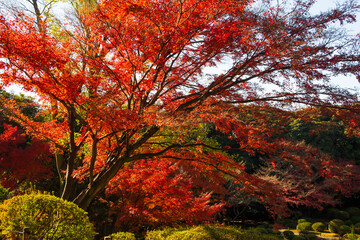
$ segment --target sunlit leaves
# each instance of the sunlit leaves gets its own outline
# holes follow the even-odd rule
[[[287,153],[282,149],[291,147],[289,142],[282,141],[281,137],[291,114],[273,106],[287,107],[302,104],[352,108],[357,100],[357,95],[328,85],[329,74],[348,74],[359,75],[359,53],[357,49],[358,40],[352,38],[341,31],[332,31],[330,27],[334,21],[351,21],[358,7],[350,3],[318,16],[310,16],[309,9],[311,4],[306,1],[297,1],[294,6],[282,6],[260,10],[254,7],[255,1],[219,0],[177,0],[169,1],[147,0],[111,1],[105,0],[97,3],[93,1],[74,1],[76,21],[72,21],[66,26],[59,26],[56,32],[46,31],[47,23],[36,28],[36,20],[29,18],[11,18],[5,15],[0,18],[0,36],[1,86],[16,84],[38,95],[42,115],[47,117],[45,122],[39,123],[23,115],[13,102],[4,100],[1,105],[12,118],[23,126],[25,132],[49,143],[53,152],[63,155],[65,159],[59,170],[65,181],[62,197],[73,200],[85,209],[94,197],[127,165],[137,161],[170,159],[176,161],[192,162],[193,176],[202,170],[224,173],[237,179],[242,190],[276,206],[281,197],[276,188],[259,178],[246,173],[242,164],[235,162],[224,150],[230,146],[222,146],[206,139],[201,131],[202,124],[210,124],[236,142],[239,149],[253,156],[263,155],[263,161],[272,162],[276,167],[276,156],[303,165],[300,169],[308,169],[312,151],[300,153],[301,149],[292,149],[296,154]],[[356,115],[339,113],[349,125],[348,131],[355,134],[358,128]],[[221,72],[209,72],[208,66],[215,66],[224,61],[228,63]],[[77,182],[81,182],[78,196],[72,199]]]

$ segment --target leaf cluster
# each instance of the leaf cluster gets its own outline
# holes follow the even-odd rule
[[[30,228],[30,239],[34,240],[39,239],[80,239],[89,240],[93,239],[95,233],[91,224],[85,211],[81,209],[73,203],[63,200],[51,195],[34,192],[34,193],[16,196],[6,201],[0,205],[0,227],[2,230],[1,235],[8,237],[17,237],[19,232],[22,232],[23,228],[26,227]]]

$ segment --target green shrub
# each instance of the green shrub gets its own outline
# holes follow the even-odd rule
[[[298,219],[298,224],[300,223],[307,222],[311,222],[307,219]]]
[[[326,229],[326,225],[324,223],[320,222],[315,222],[317,223],[312,224],[312,229],[315,231],[322,232]]]
[[[0,185],[0,204],[9,198],[9,193],[7,189]]]
[[[283,219],[278,222],[286,228],[292,228],[290,229],[296,228],[297,222],[291,219]]]
[[[335,208],[331,208],[327,210],[327,217],[331,219],[337,219],[346,220],[350,218],[350,214],[346,211],[343,211]]]
[[[134,234],[129,232],[119,232],[111,234],[111,239],[114,240],[136,240],[136,238]]]
[[[346,233],[348,234],[343,235],[343,238],[351,240],[357,240],[360,236],[360,235],[351,233]]]
[[[338,219],[334,219],[330,221],[328,225],[328,230],[332,233],[339,233],[339,230],[340,226],[344,225],[344,222],[342,220]]]
[[[328,218],[332,219],[337,218],[338,214],[338,213],[340,210],[336,208],[329,208],[326,210],[326,214]]]
[[[252,230],[257,232],[266,234],[269,233],[269,230],[265,228],[259,227],[255,227],[257,228],[253,228]]]
[[[298,230],[301,232],[305,232],[313,230],[312,229],[312,223],[308,222],[302,222],[298,224],[296,228]]]
[[[148,231],[146,234],[146,239],[149,240],[153,240],[160,239],[158,240],[165,239],[169,236],[173,234],[174,232],[179,231],[186,230],[189,228],[177,228],[179,229],[173,228],[166,228],[162,230],[158,230]]]
[[[345,221],[344,220],[345,225],[346,225],[350,226],[354,224],[353,223],[350,219]]]
[[[5,201],[0,207],[0,228],[3,229],[2,234],[9,238],[20,238],[13,232],[21,232],[25,226],[30,228],[30,233],[29,240],[70,239],[79,239],[88,240],[93,239],[95,233],[91,224],[85,211],[81,209],[75,204],[50,195],[38,193],[32,193],[24,195],[17,196]]]
[[[294,232],[290,231],[285,231],[281,234],[283,235],[285,240],[293,240],[295,235]]]
[[[352,216],[350,219],[352,223],[353,224],[360,223],[360,216]]]
[[[348,212],[344,211],[339,211],[335,217],[336,218],[343,220],[346,220],[350,218],[350,214]]]
[[[360,208],[356,207],[350,207],[345,210],[347,212],[352,216],[356,216],[360,217]]]
[[[265,234],[252,230],[241,230],[240,228],[229,226],[204,225],[185,229],[175,229],[158,231],[149,231],[146,236],[145,240],[209,240],[219,240],[217,239],[226,240],[278,240],[282,239],[280,236],[271,234]],[[166,231],[165,235],[161,232]]]
[[[339,232],[337,232],[341,235],[343,235],[347,233],[351,233],[351,227],[350,227],[346,225],[343,225],[339,227]]]

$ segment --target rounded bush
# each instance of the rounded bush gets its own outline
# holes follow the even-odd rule
[[[350,227],[346,225],[343,225],[339,227],[339,232],[337,232],[341,235],[343,235],[347,233],[351,233],[351,227]]]
[[[331,219],[336,218],[337,218],[338,214],[340,211],[339,209],[335,208],[328,208],[326,211],[326,213],[327,217]]]
[[[350,219],[348,220],[347,220],[343,223],[346,223],[344,224],[349,226],[353,225],[353,223]]]
[[[312,229],[312,223],[308,222],[302,222],[298,224],[296,228],[298,230],[301,232],[305,232],[313,230]]]
[[[300,223],[307,222],[311,222],[309,220],[305,219],[298,219],[298,224]]]
[[[111,234],[111,239],[114,240],[136,240],[136,238],[134,234],[129,232],[116,232],[118,233]]]
[[[294,232],[290,231],[285,231],[281,234],[283,235],[285,240],[293,240],[295,235]]]
[[[326,229],[326,225],[324,223],[320,222],[315,222],[317,223],[312,224],[312,229],[315,231],[322,232]]]
[[[336,218],[343,220],[346,220],[350,218],[350,214],[348,212],[344,211],[339,211],[335,217]]]
[[[340,226],[344,225],[344,222],[342,220],[338,219],[334,219],[330,221],[328,225],[328,230],[332,233],[339,233],[339,230]]]
[[[170,231],[165,229],[166,233],[164,233],[164,230],[151,231],[147,232],[145,239],[148,240],[197,240],[215,240],[217,239],[228,240],[279,240],[283,239],[278,235],[270,234],[265,234],[254,231],[253,229],[249,230],[243,230],[239,228],[230,226],[205,225],[188,228],[178,229],[171,229]]]
[[[9,198],[9,193],[7,189],[0,185],[0,204]]]
[[[356,216],[360,217],[360,208],[356,207],[350,207],[345,210],[347,212],[352,216]]]
[[[93,225],[90,223],[86,212],[73,203],[61,199],[51,195],[38,193],[32,193],[14,197],[4,202],[0,207],[0,228],[3,229],[2,234],[9,238],[19,239],[17,232],[21,232],[24,227],[28,227],[30,230],[29,240],[36,240],[40,239],[44,240],[57,239],[75,239],[90,240],[94,238],[95,233],[93,229]]]

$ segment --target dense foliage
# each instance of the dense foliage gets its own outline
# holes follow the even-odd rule
[[[177,239],[188,240],[248,240],[277,240],[284,239],[280,236],[275,234],[267,233],[263,233],[253,230],[243,230],[239,228],[235,227],[228,226],[206,225],[201,226],[193,227],[192,228],[168,229],[153,231],[148,232],[145,238],[147,240],[173,240]]]
[[[8,199],[9,197],[9,193],[8,189],[4,188],[1,184],[0,187],[0,204],[4,201]]]
[[[90,223],[86,212],[73,203],[63,200],[51,195],[36,193],[32,193],[13,197],[0,205],[0,229],[2,229],[0,236],[4,236],[7,238],[18,238],[24,227],[28,227],[30,230],[29,240],[35,240],[42,239],[46,240],[59,239],[78,239],[91,240],[95,237],[95,232],[91,223]]]
[[[34,138],[31,142],[27,141],[25,136],[15,125],[15,127],[5,124],[3,126],[4,131],[0,135],[0,175],[1,177],[0,184],[6,187],[14,188],[25,180],[30,180],[34,182],[51,177],[51,172],[48,163],[51,160],[48,145]]]
[[[273,215],[287,216],[294,207],[304,206],[322,210],[324,206],[338,204],[342,196],[348,197],[360,192],[360,107],[357,93],[331,85],[329,80],[332,76],[351,75],[360,78],[359,36],[354,36],[344,30],[345,24],[354,22],[360,7],[353,1],[346,1],[331,10],[315,15],[310,10],[316,1],[300,0],[286,2],[251,0],[161,0],[95,1],[71,0],[72,19],[55,20],[49,8],[58,0],[46,1],[42,12],[37,0],[28,0],[30,11],[18,11],[14,16],[8,11],[0,12],[0,109],[2,119],[0,137],[0,165],[1,185],[14,187],[24,181],[34,181],[50,177],[50,166],[57,170],[60,197],[73,202],[86,210],[95,199],[107,203],[108,218],[113,217],[119,230],[140,230],[133,227],[149,228],[194,224],[212,219],[226,205],[260,203]],[[14,84],[36,95],[38,100],[34,102],[7,95],[1,89]],[[340,212],[341,218],[346,218],[347,212]]]
[[[52,177],[52,173],[50,169],[51,155],[49,151],[49,147],[45,142],[40,140],[35,137],[31,137],[26,135],[20,125],[13,121],[11,121],[0,109],[0,184],[8,188],[14,189],[27,182],[35,183],[41,180],[47,179]],[[10,94],[4,91],[0,90],[0,95],[4,98],[13,100],[20,105],[21,112],[32,119],[41,120],[36,115],[39,109],[34,103],[34,99],[20,95]]]
[[[83,208],[87,208],[92,201],[128,162],[150,159],[194,160],[213,167],[234,177],[242,185],[243,191],[251,195],[257,195],[261,201],[269,203],[274,212],[282,212],[275,204],[285,200],[268,179],[251,176],[244,171],[244,167],[222,153],[208,152],[209,146],[202,141],[188,138],[189,131],[205,122],[214,124],[217,130],[227,134],[231,133],[241,149],[251,154],[262,153],[264,162],[275,162],[280,148],[287,148],[294,143],[272,138],[277,134],[273,124],[284,120],[284,112],[277,111],[270,116],[275,120],[267,121],[260,115],[247,113],[246,103],[254,103],[267,108],[278,103],[282,106],[300,103],[326,107],[342,105],[342,117],[347,120],[353,132],[357,131],[356,115],[358,111],[357,96],[345,90],[330,86],[327,81],[332,74],[352,74],[359,76],[357,39],[342,31],[332,31],[333,22],[345,23],[354,21],[358,7],[351,0],[330,11],[317,15],[310,15],[311,1],[296,1],[294,5],[271,7],[271,0],[265,8],[254,7],[254,1],[215,0],[157,1],[77,1],[73,0],[76,21],[62,25],[41,16],[41,11],[36,11],[33,17],[22,14],[11,16],[5,12],[1,17],[0,31],[1,86],[17,84],[39,96],[42,105],[41,114],[50,117],[42,122],[37,122],[23,114],[13,99],[2,98],[1,108],[25,129],[26,133],[48,142],[56,156],[61,182],[63,186],[61,197],[75,202]],[[291,155],[301,147],[280,156],[306,170],[306,163]],[[208,73],[207,68],[217,65],[229,58],[227,69],[221,73]],[[259,88],[258,83],[273,86],[276,90],[265,93]],[[30,1],[35,10],[39,8],[37,1]],[[254,119],[257,124],[247,124],[244,120]],[[306,158],[310,162],[312,151],[304,151],[311,155]],[[82,189],[75,195],[75,188]],[[174,137],[166,137],[169,131]]]
[[[136,240],[136,238],[134,234],[129,232],[116,232],[118,233],[111,234],[111,239],[114,240]]]
[[[195,170],[203,173],[202,178],[197,179],[193,173],[196,166],[190,164],[175,162],[170,160],[156,161],[141,161],[126,165],[123,170],[112,179],[106,188],[107,195],[113,202],[113,209],[118,214],[116,224],[119,230],[126,231],[134,231],[149,228],[157,228],[163,226],[176,226],[186,224],[195,224],[212,220],[212,217],[222,209],[224,203],[220,202],[211,202],[211,191],[217,190],[218,194],[226,190],[220,185],[224,180],[215,172],[205,167],[201,170]]]

